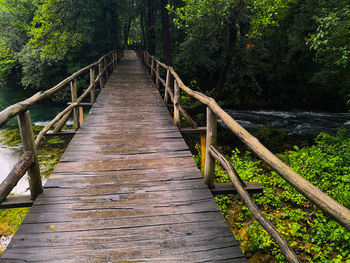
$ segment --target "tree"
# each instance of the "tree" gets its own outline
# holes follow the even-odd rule
[[[171,43],[170,36],[169,17],[169,16],[167,8],[168,4],[168,0],[160,0],[161,21],[162,27],[162,33],[163,51],[163,55],[165,59],[165,63],[168,65],[172,65]]]
[[[177,25],[183,29],[187,35],[185,42],[182,46],[191,45],[197,42],[196,49],[192,51],[197,53],[197,58],[202,62],[204,60],[215,60],[206,64],[211,68],[215,68],[214,78],[216,79],[213,91],[216,98],[222,98],[224,95],[223,91],[230,68],[233,56],[237,47],[238,40],[245,37],[248,33],[251,36],[258,36],[269,26],[274,25],[278,25],[278,20],[283,12],[287,9],[292,0],[284,1],[253,0],[247,1],[225,0],[202,0],[198,1],[192,0],[185,0],[185,6],[174,10],[177,16],[176,20]],[[199,58],[199,57],[207,56],[207,59]],[[198,45],[206,45],[204,47]],[[204,73],[208,76],[208,72]]]
[[[350,5],[348,1],[334,1],[323,8],[320,15],[315,18],[318,25],[317,31],[310,36],[309,43],[311,48],[315,50],[319,59],[324,59],[325,62],[345,67],[349,64],[350,58]]]
[[[8,1],[2,0],[0,3],[0,72],[0,78],[4,79],[8,78],[12,71],[15,70],[18,65],[18,61],[16,55],[26,44],[30,37],[28,33],[27,28],[30,24],[34,15],[36,9],[36,5],[30,0],[23,1],[17,0]]]

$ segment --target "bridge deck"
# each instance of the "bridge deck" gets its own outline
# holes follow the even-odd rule
[[[173,123],[170,115],[159,94],[152,84],[140,60],[131,52],[126,52],[125,57],[120,63],[95,103],[78,133],[74,136],[65,153],[45,186],[44,193],[38,197],[24,222],[1,258],[0,262],[246,262],[237,243],[219,210],[211,193],[203,183],[202,177],[193,160],[191,154],[180,133]]]

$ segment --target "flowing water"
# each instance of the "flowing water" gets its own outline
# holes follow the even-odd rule
[[[236,110],[226,110],[238,123],[248,130],[256,130],[268,127],[275,129],[284,129],[289,134],[297,134],[301,135],[310,134],[316,135],[322,132],[328,133],[334,135],[336,134],[339,128],[350,128],[350,113],[338,113],[316,112],[304,112],[268,111],[258,111]]]

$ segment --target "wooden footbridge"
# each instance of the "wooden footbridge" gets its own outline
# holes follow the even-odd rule
[[[123,58],[116,52],[111,52],[95,63],[79,71],[48,91],[39,93],[25,101],[11,106],[0,113],[0,128],[13,116],[18,116],[24,150],[24,155],[5,181],[0,186],[1,208],[33,205],[31,210],[1,258],[0,262],[247,262],[216,204],[212,194],[229,193],[238,193],[257,219],[277,242],[290,262],[299,262],[298,258],[281,236],[266,219],[252,202],[247,191],[261,191],[259,184],[242,182],[235,171],[215,147],[216,139],[216,116],[220,117],[237,136],[281,175],[305,195],[349,229],[349,211],[311,185],[274,156],[221,109],[214,100],[186,87],[173,69],[145,53],[144,59],[148,67],[131,51],[125,51]],[[43,129],[34,141],[28,109],[37,101],[54,93],[69,83],[71,87],[72,103]],[[45,134],[75,134],[55,170],[42,188],[36,153],[36,148]],[[207,127],[198,127],[179,102],[181,89],[208,106]],[[202,160],[204,168],[204,181],[180,132],[202,132]],[[30,181],[31,200],[7,196],[27,169]],[[226,169],[232,182],[229,186],[215,184],[214,175],[215,159]],[[77,77],[89,73],[90,85],[79,98],[77,90]],[[74,117],[75,131],[61,130],[71,113]],[[180,113],[193,127],[180,129]],[[81,107],[94,103],[84,121]],[[173,102],[173,119],[166,107],[168,100]],[[158,91],[162,85],[166,88],[164,100]],[[96,100],[95,92],[98,86],[102,90]],[[89,94],[91,101],[83,102]],[[162,69],[166,76],[162,78]],[[94,74],[98,67],[98,75]]]

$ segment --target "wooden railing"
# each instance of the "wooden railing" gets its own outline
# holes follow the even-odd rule
[[[150,71],[151,78],[155,78],[156,86],[159,90],[161,82],[165,90],[164,101],[168,104],[169,97],[173,104],[173,118],[176,125],[180,128],[180,112],[195,130],[203,131],[203,128],[199,128],[179,102],[180,92],[183,91],[207,106],[206,133],[206,140],[205,144],[202,137],[202,165],[204,161],[204,181],[215,193],[216,184],[214,184],[215,161],[218,161],[227,172],[231,181],[237,192],[257,220],[272,237],[279,246],[282,252],[289,262],[300,262],[298,257],[285,240],[269,221],[265,217],[251,199],[246,189],[246,185],[241,179],[235,170],[224,156],[220,153],[216,147],[217,135],[217,118],[220,118],[233,133],[257,156],[264,161],[275,171],[299,192],[323,211],[334,219],[350,231],[350,210],[343,206],[306,180],[272,153],[254,137],[241,126],[229,115],[221,108],[213,98],[206,96],[199,92],[192,90],[184,84],[172,67],[166,65],[147,52],[144,52],[144,61]],[[166,71],[166,80],[160,75],[160,66]],[[173,82],[173,90],[169,86]]]
[[[102,57],[96,62],[81,69],[52,88],[46,91],[40,92],[25,100],[12,105],[0,112],[0,129],[12,118],[17,116],[23,145],[24,154],[16,165],[0,186],[0,200],[1,208],[6,208],[30,206],[33,202],[22,197],[7,197],[26,172],[28,172],[30,195],[31,200],[35,200],[36,197],[43,192],[37,153],[37,148],[43,137],[47,134],[74,134],[83,121],[83,110],[82,106],[91,105],[95,102],[96,96],[96,86],[103,90],[105,82],[113,71],[121,54],[116,51],[112,51]],[[52,95],[67,86],[68,83],[70,86],[72,100],[67,108],[61,112],[40,131],[35,140],[33,132],[29,108],[39,101]],[[80,97],[78,97],[77,78],[85,73],[90,73],[89,85]],[[72,113],[73,113],[74,124],[75,130],[66,131],[62,131],[63,128]],[[90,103],[85,103],[81,102],[90,94]],[[98,75],[96,76],[96,69],[98,69]]]

